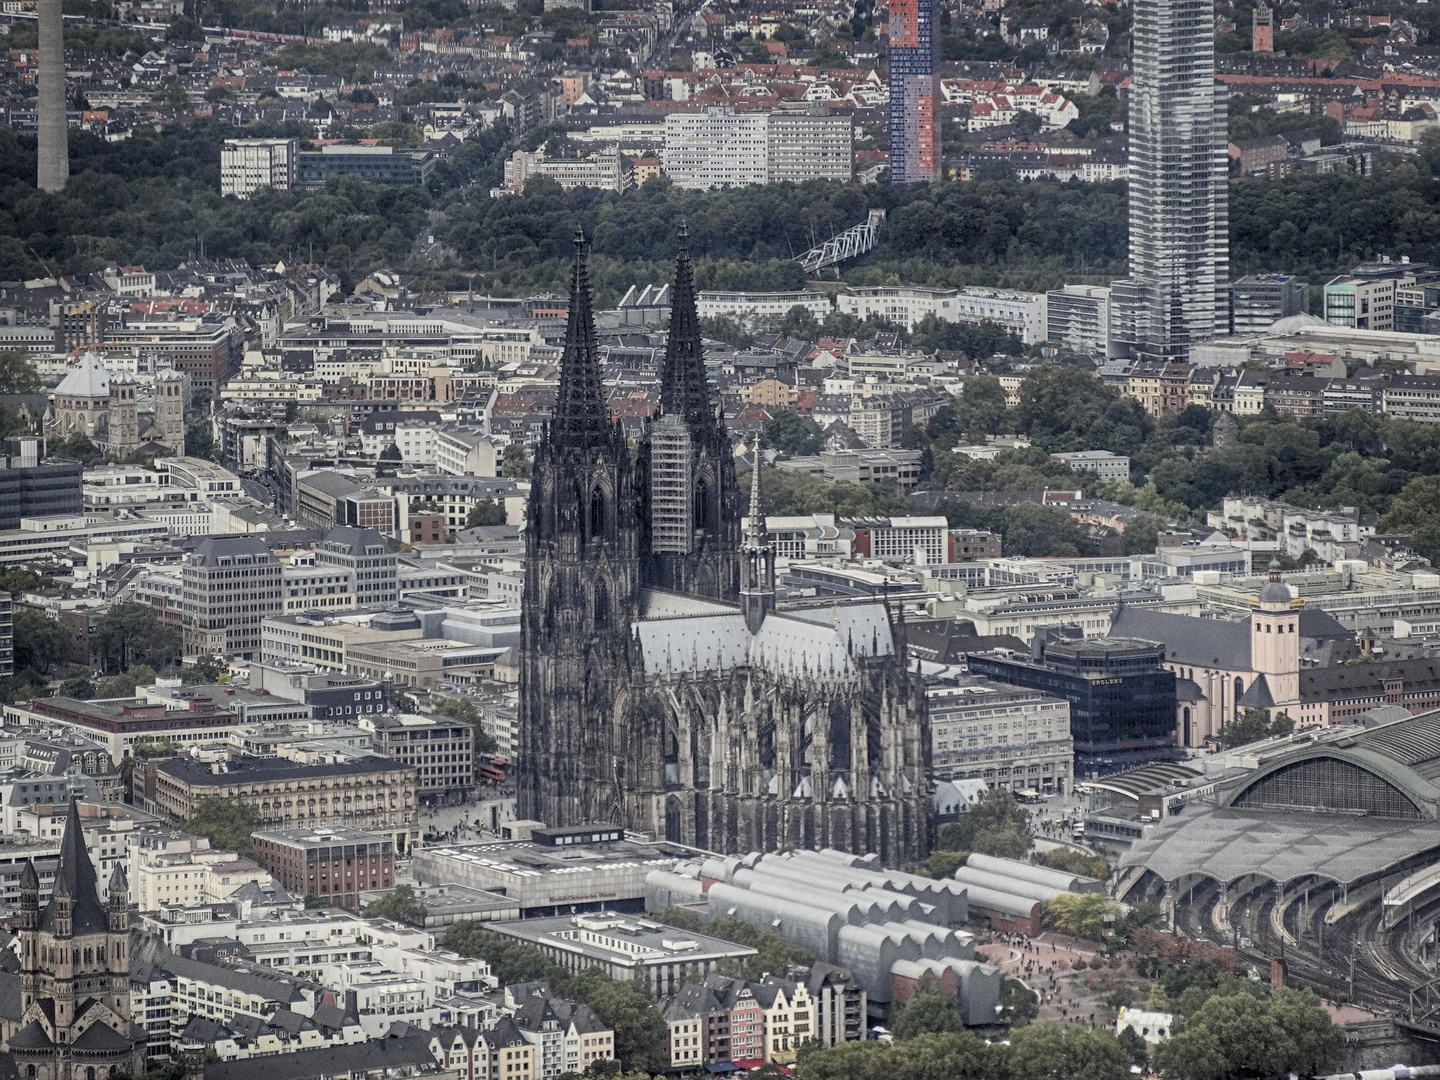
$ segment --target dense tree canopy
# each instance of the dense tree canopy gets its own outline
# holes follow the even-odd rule
[[[1022,857],[1033,845],[1033,839],[1028,831],[1026,813],[1016,802],[1012,793],[1005,788],[992,788],[986,790],[957,821],[944,825],[939,832],[938,846],[941,850],[970,852],[1007,857]]]

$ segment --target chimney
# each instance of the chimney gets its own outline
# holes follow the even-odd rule
[[[37,187],[48,192],[63,191],[68,179],[68,141],[63,33],[62,0],[37,0],[39,45],[37,76],[38,158]]]

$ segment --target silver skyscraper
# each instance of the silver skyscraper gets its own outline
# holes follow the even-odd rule
[[[41,190],[55,192],[63,190],[68,179],[68,150],[67,109],[63,38],[62,0],[38,0],[38,61],[37,70],[38,156],[37,185]]]
[[[1135,0],[1133,36],[1133,80],[1129,103],[1129,278],[1115,282],[1112,294],[1113,330],[1117,344],[1144,358],[1185,360],[1191,343],[1228,331],[1227,108],[1224,87],[1214,80],[1213,6],[1204,0]]]

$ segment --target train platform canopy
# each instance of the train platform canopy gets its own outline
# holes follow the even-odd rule
[[[1171,820],[1134,843],[1121,860],[1121,869],[1141,865],[1169,883],[1193,874],[1227,884],[1252,874],[1284,884],[1302,877],[1315,876],[1347,887],[1390,870],[1429,851],[1440,852],[1440,821],[1430,820],[1224,807]]]

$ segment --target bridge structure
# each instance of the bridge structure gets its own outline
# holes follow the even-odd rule
[[[883,209],[871,209],[866,221],[847,230],[796,257],[808,274],[815,274],[827,267],[864,254],[876,246],[880,229],[884,222],[886,213]]]

